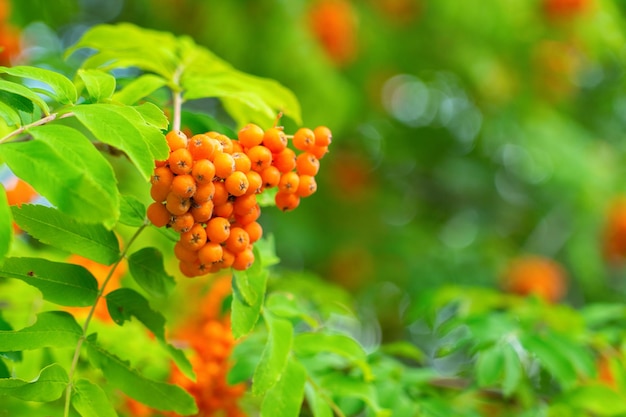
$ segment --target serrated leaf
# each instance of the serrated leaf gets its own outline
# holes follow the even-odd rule
[[[65,306],[80,307],[91,306],[95,301],[98,290],[98,282],[87,269],[78,265],[50,261],[42,258],[10,257],[5,260],[4,264],[0,265],[0,277],[19,279],[39,289],[45,299],[51,302]]]
[[[29,66],[15,66],[13,67],[0,67],[0,73],[5,73],[10,75],[34,80],[46,84],[52,88],[52,93],[46,90],[46,94],[61,104],[74,104],[77,100],[77,92],[72,82],[62,74],[50,70]]]
[[[304,396],[304,387],[306,380],[306,370],[300,363],[290,358],[285,367],[284,372],[281,378],[267,394],[263,400],[261,407],[261,417],[295,417],[299,416]]]
[[[71,399],[71,406],[83,417],[119,417],[112,405],[110,400],[100,386],[94,384],[88,380],[84,379],[80,379],[74,382]]]
[[[164,266],[164,258],[162,254],[158,249],[151,247],[146,247],[135,252],[129,257],[128,261],[130,273],[139,286],[152,296],[157,297],[164,297],[168,295],[175,285],[174,278],[165,271]]]
[[[333,417],[334,415],[332,409],[329,404],[327,399],[312,385],[308,382],[305,386],[305,395],[310,408],[313,415],[313,417]]]
[[[154,157],[149,143],[153,139],[145,137],[140,124],[136,123],[137,120],[141,121],[147,129],[148,126],[133,108],[106,104],[91,104],[89,105],[80,105],[73,108],[73,112],[80,122],[100,141],[125,152],[146,181],[149,179],[154,167]],[[159,130],[156,134],[160,134]]]
[[[252,392],[256,395],[263,395],[270,389],[283,377],[283,373],[290,353],[293,339],[293,328],[290,322],[284,319],[275,317],[270,314],[263,314],[268,328],[269,335],[260,360],[256,368],[252,381]]]
[[[588,412],[595,416],[616,416],[626,414],[626,396],[605,385],[599,384],[578,387],[568,392],[564,399],[566,404],[570,407]]]
[[[160,88],[165,86],[168,82],[162,77],[151,74],[145,74],[136,78],[129,83],[113,95],[113,100],[128,105],[132,105],[151,94]]]
[[[141,201],[134,197],[129,195],[122,195],[120,202],[120,214],[119,223],[134,227],[141,227],[144,223],[146,212],[146,207]]]
[[[116,82],[115,77],[103,71],[91,69],[79,69],[77,74],[84,84],[89,96],[93,102],[99,102],[103,100],[111,98],[116,88]]]
[[[101,225],[80,223],[72,217],[65,214],[54,208],[38,205],[24,204],[20,207],[12,206],[13,216],[18,225],[32,236],[42,242],[63,250],[80,255],[84,257],[105,265],[110,265],[119,259],[120,255],[118,240],[114,232]]]
[[[57,364],[52,364],[42,369],[35,379],[31,381],[26,381],[15,378],[0,378],[0,396],[11,396],[25,401],[46,402],[50,402],[60,398],[69,382],[68,376],[64,368]]]
[[[152,103],[147,102],[140,105],[133,107],[141,116],[147,124],[151,125],[159,129],[164,130],[169,126],[169,122],[166,116],[163,111],[159,107]]]
[[[266,270],[257,271],[254,275],[250,275],[250,271],[248,269],[248,284],[254,294],[258,295],[252,304],[247,303],[242,297],[235,277],[233,277],[233,294],[231,306],[231,327],[233,335],[236,339],[246,335],[253,329],[259,318],[263,303],[267,284],[268,274]]]
[[[502,389],[504,397],[508,397],[512,395],[518,387],[523,377],[523,371],[519,356],[512,346],[509,344],[504,344],[502,348],[504,359],[504,375],[502,383]]]
[[[0,118],[4,119],[7,125],[13,127],[20,127],[22,123],[19,115],[17,111],[12,107],[8,105],[2,101],[0,101]]]
[[[88,337],[85,343],[89,358],[93,366],[102,370],[104,376],[111,385],[119,389],[127,395],[136,400],[161,411],[172,411],[179,414],[188,415],[197,413],[198,409],[192,396],[176,385],[169,384],[149,379],[143,376],[127,362],[112,354],[96,344],[92,337]]]
[[[11,211],[8,205],[8,201],[5,189],[3,185],[0,185],[0,265],[2,265],[4,259],[9,252],[13,237],[13,233],[12,224],[13,220]]]
[[[505,362],[505,359],[503,351],[499,345],[495,345],[480,351],[475,366],[476,377],[479,387],[493,386],[498,382],[501,377]]]
[[[44,99],[30,89],[20,84],[15,83],[10,81],[0,79],[0,90],[12,93],[23,97],[27,99],[39,107],[46,116],[50,114],[49,108]]]
[[[119,193],[117,189],[115,175],[111,166],[84,135],[72,128],[60,125],[46,125],[27,130],[34,139],[26,142],[3,144],[1,150],[2,158],[16,175],[32,185],[37,192],[45,197],[61,211],[81,221],[92,223],[102,223],[111,228],[116,222],[119,215]]]
[[[82,335],[82,330],[72,315],[66,312],[58,311],[38,313],[36,322],[32,325],[19,330],[4,330],[0,331],[0,344],[3,350],[14,351],[32,350],[47,347],[70,347],[75,346]]]

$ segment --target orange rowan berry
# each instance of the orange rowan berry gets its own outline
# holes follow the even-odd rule
[[[302,152],[296,159],[296,172],[300,175],[306,175],[315,176],[319,171],[320,163],[318,159],[311,153],[307,152]]]
[[[214,206],[213,213],[214,216],[222,217],[228,219],[233,215],[234,209],[232,201],[228,201],[220,205]]]
[[[179,269],[183,275],[189,278],[191,278],[195,277],[199,275],[198,268],[197,264],[198,265],[197,261],[195,262],[190,262],[182,261],[183,260],[179,261]]]
[[[275,196],[275,201],[276,207],[280,210],[285,212],[290,211],[298,207],[300,202],[300,198],[297,194],[293,193],[287,193],[279,190]]]
[[[159,202],[154,202],[147,207],[147,216],[150,221],[154,226],[159,227],[163,227],[167,225],[170,221],[171,215],[164,205]]]
[[[215,156],[213,161],[215,168],[215,175],[219,178],[224,179],[226,178],[235,171],[235,163],[234,159],[231,154],[223,152],[218,152]]]
[[[250,123],[245,126],[239,130],[237,135],[238,139],[242,146],[246,148],[250,148],[259,145],[263,141],[264,133],[263,129],[257,125]]]
[[[179,149],[187,147],[188,140],[187,135],[183,132],[178,130],[174,130],[167,133],[165,137],[169,148],[171,152],[175,151]]]
[[[183,243],[179,239],[174,246],[174,254],[177,259],[181,261],[192,263],[197,262],[198,258],[197,250],[193,250],[185,247]]]
[[[197,186],[195,181],[191,174],[185,174],[183,175],[179,175],[175,177],[172,182],[171,188],[171,192],[176,194],[184,198],[191,198],[195,194]]]
[[[205,159],[210,160],[212,159],[219,146],[219,142],[205,134],[198,134],[193,136],[189,142],[187,147],[191,154],[194,161]]]
[[[267,189],[272,188],[278,185],[280,181],[281,177],[281,172],[275,166],[271,165],[263,170],[261,173],[261,177],[263,181],[263,188]]]
[[[217,183],[210,182],[198,185],[195,193],[193,198],[195,202],[199,203],[203,203],[208,201],[213,200],[216,188],[215,185]]]
[[[315,140],[315,145],[324,147],[329,145],[332,141],[332,132],[328,127],[324,126],[318,126],[313,129]]]
[[[218,263],[221,269],[222,268],[228,268],[232,266],[234,262],[235,258],[235,254],[226,247],[223,247],[223,253],[222,258]]]
[[[214,189],[213,202],[215,206],[221,205],[227,202],[229,198],[229,194],[224,183],[220,181],[218,182],[214,182]]]
[[[202,184],[207,183],[212,181],[215,175],[215,167],[212,161],[206,159],[202,159],[194,162],[191,175],[192,175],[198,184]]]
[[[191,205],[190,212],[194,218],[195,222],[200,223],[205,223],[209,221],[213,214],[214,204],[212,200],[208,200],[200,203],[195,202]]]
[[[245,270],[249,268],[254,262],[255,258],[252,249],[249,247],[240,252],[235,254],[235,258],[232,267],[236,270]]]
[[[288,140],[282,128],[274,127],[269,129],[264,132],[263,140],[262,144],[266,147],[273,153],[278,153],[287,147]]]
[[[284,148],[281,152],[273,154],[272,159],[272,165],[278,168],[280,172],[285,173],[293,170],[296,166],[296,154],[293,150],[289,148]]]
[[[229,220],[223,217],[214,217],[208,221],[206,227],[207,236],[210,241],[216,243],[221,243],[225,242],[228,237],[230,233],[230,224]]]
[[[170,185],[163,183],[158,183],[152,184],[150,190],[150,194],[153,200],[157,202],[164,202],[167,197],[170,191]]]
[[[235,220],[239,225],[244,226],[248,224],[257,220],[260,216],[260,206],[257,204],[251,208],[248,212],[243,214],[239,214],[235,213]]]
[[[196,223],[186,232],[182,233],[179,240],[184,248],[194,251],[196,251],[203,247],[207,241],[207,235],[205,230],[201,223]]]
[[[272,154],[270,150],[264,146],[258,145],[248,149],[247,155],[251,161],[252,165],[251,169],[260,172],[272,164]]]
[[[260,193],[263,185],[263,181],[261,175],[256,171],[250,170],[246,175],[248,179],[249,185],[248,190],[245,194],[256,194]]]
[[[172,182],[174,178],[174,173],[168,168],[170,167],[162,166],[160,167],[156,167],[151,178],[151,184],[165,184],[169,186]]]
[[[184,214],[188,211],[191,205],[191,200],[188,198],[184,198],[172,192],[169,192],[166,198],[166,204],[165,206],[171,214],[176,216]]]
[[[248,233],[241,227],[231,227],[230,234],[228,238],[225,242],[225,247],[231,251],[236,254],[242,251],[247,248],[250,243],[250,239]]]
[[[192,214],[188,212],[180,215],[173,216],[170,222],[170,225],[173,230],[179,233],[183,233],[189,231],[195,222]]]
[[[170,153],[168,160],[169,166],[173,173],[178,175],[187,174],[191,173],[193,162],[192,156],[188,149],[184,148],[180,148]]]
[[[167,160],[155,160],[155,168],[166,166],[167,166],[168,162]]]
[[[247,191],[249,184],[246,174],[240,171],[235,171],[225,179],[224,183],[228,193],[234,196],[240,196],[244,195]]]
[[[251,169],[251,162],[249,158],[245,153],[241,152],[233,152],[232,156],[235,162],[235,170],[238,171],[245,173],[249,172]]]
[[[316,192],[317,188],[317,184],[314,176],[307,175],[300,175],[300,182],[296,194],[301,197],[307,197],[311,195]]]
[[[222,151],[225,153],[231,154],[233,153],[233,149],[234,147],[231,139],[226,136],[227,135],[220,134],[214,139],[216,139],[221,143],[222,147]]]
[[[262,227],[258,222],[254,221],[251,222],[245,225],[243,225],[244,230],[247,232],[249,237],[250,243],[254,243],[259,240],[262,236],[263,235],[263,231]]]
[[[310,149],[307,151],[314,155],[317,159],[322,159],[328,152],[328,146],[316,146],[318,145],[314,146]]]
[[[233,147],[233,154],[239,152],[244,152],[244,148],[241,143],[237,140],[235,140],[231,139],[231,140]]]
[[[245,194],[234,199],[233,203],[234,213],[238,215],[242,215],[248,213],[257,203],[257,199],[255,194]]]
[[[315,137],[314,133],[311,129],[307,128],[299,128],[293,136],[292,141],[294,147],[299,150],[306,151],[312,148],[315,144]]]
[[[198,256],[201,263],[206,264],[212,264],[218,262],[222,259],[223,254],[223,250],[222,246],[218,243],[214,242],[207,242],[198,252]]]
[[[295,172],[289,172],[282,174],[278,186],[279,191],[290,193],[294,193],[297,191],[300,181],[299,175]]]

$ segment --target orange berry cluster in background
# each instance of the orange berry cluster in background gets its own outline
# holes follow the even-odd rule
[[[170,227],[181,235],[173,250],[184,276],[193,277],[215,272],[228,267],[243,271],[254,263],[253,245],[262,235],[262,227],[257,221],[260,215],[260,208],[256,196],[267,189],[276,188],[275,205],[282,211],[294,210],[299,204],[301,198],[311,196],[317,189],[315,177],[319,169],[319,161],[326,153],[332,138],[330,130],[323,126],[313,129],[301,128],[292,136],[286,135],[281,127],[274,127],[264,130],[256,124],[249,124],[239,130],[237,140],[214,131],[189,137],[181,131],[171,131],[165,136],[171,152],[167,161],[157,161],[151,181],[151,196],[154,201],[147,209],[147,217],[157,227]],[[292,147],[288,147],[290,138]]]
[[[565,295],[567,287],[567,283],[566,272],[560,264],[549,258],[529,255],[517,258],[510,262],[503,276],[503,284],[505,291],[520,295],[535,295],[541,298],[545,301],[554,303],[561,300]]]
[[[8,18],[10,14],[10,2],[7,0],[0,0],[0,65],[5,66],[11,65],[12,58],[18,55],[20,51],[20,37],[19,30],[8,22]]]

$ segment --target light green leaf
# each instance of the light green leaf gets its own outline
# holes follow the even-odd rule
[[[60,398],[69,382],[68,376],[64,368],[58,364],[52,364],[42,369],[35,379],[31,381],[26,381],[15,378],[4,378],[0,379],[0,396],[11,396],[25,401],[46,402],[50,402]]]
[[[626,396],[623,394],[605,385],[599,384],[578,387],[568,392],[564,398],[564,401],[569,407],[582,410],[595,416],[620,416],[626,413]]]
[[[169,121],[166,116],[162,109],[150,102],[147,102],[140,105],[133,107],[141,116],[147,124],[156,127],[161,130],[165,130],[169,125]]]
[[[239,340],[235,345],[230,357],[232,365],[228,372],[227,377],[228,383],[232,385],[251,380],[262,355],[267,339],[267,334],[260,332],[255,332]]]
[[[130,273],[141,288],[154,297],[164,297],[168,295],[175,285],[174,278],[165,271],[164,266],[164,259],[162,254],[157,248],[147,247],[141,249],[130,256],[128,260]]]
[[[0,266],[0,277],[19,279],[39,289],[46,300],[60,305],[81,307],[93,305],[97,296],[98,286],[97,281],[89,271],[82,266],[50,261],[42,258],[10,257]]]
[[[273,314],[280,317],[291,318],[298,318],[304,321],[312,328],[317,328],[319,325],[318,321],[304,311],[302,300],[299,300],[294,294],[285,292],[274,292],[268,296],[264,307]]]
[[[4,358],[9,360],[13,362],[19,362],[23,360],[23,356],[21,351],[17,350],[18,351],[0,351],[0,358]],[[0,331],[14,331],[11,325],[3,319],[0,310]],[[0,366],[5,364],[0,359]],[[10,374],[3,376],[4,377],[10,377]]]
[[[267,270],[256,271],[253,275],[250,271],[255,267],[253,265],[247,272],[246,276],[248,280],[246,284],[249,292],[256,295],[254,302],[251,304],[242,297],[240,290],[241,283],[237,281],[237,277],[233,275],[233,294],[231,308],[231,325],[233,336],[237,339],[247,334],[253,329],[259,318],[265,295],[268,276]]]
[[[51,86],[52,92],[45,90],[47,94],[56,101],[62,104],[72,104],[76,102],[78,97],[76,90],[72,82],[62,74],[50,70],[29,66],[16,66],[12,67],[0,67],[0,73],[5,73],[13,76],[35,80]]]
[[[101,225],[80,223],[71,216],[65,214],[54,208],[38,205],[24,204],[20,207],[12,206],[12,213],[17,224],[35,238],[42,242],[63,250],[80,255],[105,265],[109,265],[118,260],[120,256],[119,243],[115,233]]]
[[[151,94],[160,88],[165,86],[167,82],[163,77],[151,74],[144,74],[134,79],[129,83],[113,95],[113,100],[123,104],[132,105]]]
[[[85,379],[80,379],[73,383],[73,389],[71,399],[71,404],[78,413],[83,417],[119,417],[112,405],[110,400],[101,387]]]
[[[12,224],[13,220],[11,211],[8,205],[8,200],[4,186],[0,185],[0,266],[3,262],[3,260],[9,252],[13,237],[13,233]]]
[[[565,387],[570,387],[577,379],[577,373],[572,363],[558,351],[548,337],[543,337],[532,334],[526,334],[521,339],[522,344],[528,352],[536,356],[540,363],[549,373],[553,375],[556,380]]]
[[[130,397],[151,407],[163,411],[173,411],[178,414],[189,415],[197,413],[198,409],[192,396],[177,386],[149,379],[143,376],[127,362],[112,354],[96,344],[94,338],[91,336],[86,339],[85,344],[89,358],[93,366],[102,370],[104,376],[111,385],[119,389]]]
[[[61,211],[76,218],[76,220],[91,223],[103,223],[110,228],[115,224],[119,215],[119,198],[114,171],[106,160],[80,132],[67,126],[57,125],[46,125],[27,130],[35,139],[25,142],[3,144],[0,151],[3,159],[15,174],[33,186],[36,191],[45,197]]]
[[[283,375],[291,349],[293,338],[293,328],[290,322],[273,316],[265,312],[264,317],[268,328],[269,336],[260,360],[255,371],[252,381],[252,392],[256,395],[263,395],[279,381]]]
[[[116,82],[115,77],[103,71],[90,69],[79,69],[77,74],[84,84],[91,99],[95,102],[99,102],[111,98],[115,90]]]
[[[523,377],[523,369],[518,354],[510,344],[506,344],[502,346],[504,358],[504,378],[502,382],[502,390],[505,397],[508,397],[512,395],[518,387]]]
[[[82,330],[72,315],[66,312],[58,311],[51,311],[38,314],[36,322],[31,326],[18,330],[0,330],[0,344],[3,350],[14,351],[32,350],[47,347],[54,347],[58,348],[75,346],[82,334]]]
[[[380,346],[380,351],[388,355],[394,356],[400,358],[408,359],[419,363],[423,362],[425,358],[425,353],[412,343],[407,341],[397,341],[395,342],[386,343]]]
[[[309,383],[305,384],[305,392],[306,398],[312,413],[314,417],[333,417],[333,412],[328,402],[327,398],[322,395],[314,386]]]
[[[475,364],[476,368],[476,377],[479,387],[493,386],[498,382],[501,377],[505,362],[505,358],[501,345],[495,345],[480,351],[478,355],[478,358]]]
[[[129,195],[122,195],[120,202],[120,214],[119,223],[134,227],[139,227],[143,225],[146,217],[146,206],[138,199]]]
[[[377,394],[373,385],[346,375],[338,373],[332,373],[321,378],[318,385],[322,387],[325,392],[329,393],[338,398],[345,397],[358,399],[366,403],[374,413],[376,417],[386,417],[391,415],[389,410],[381,408],[378,402]]]
[[[292,358],[290,358],[285,367],[284,372],[281,378],[267,394],[263,400],[261,407],[261,417],[295,417],[299,416],[304,396],[304,387],[306,380],[306,371],[303,366]]]
[[[19,113],[15,109],[4,102],[0,100],[0,117],[5,120],[7,126],[16,127],[20,127],[22,124],[21,119]]]
[[[15,83],[10,81],[0,79],[0,91],[4,91],[12,93],[23,97],[29,100],[33,103],[39,107],[46,116],[50,114],[49,108],[47,104],[43,98],[34,92],[30,89],[20,84]]]

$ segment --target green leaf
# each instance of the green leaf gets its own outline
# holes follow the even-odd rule
[[[75,346],[82,335],[82,330],[72,315],[66,312],[58,311],[51,311],[38,314],[36,322],[31,326],[18,330],[0,330],[0,344],[3,350],[12,351],[32,350],[47,347],[54,347],[58,348]]]
[[[626,414],[626,396],[622,393],[616,391],[605,385],[599,384],[578,387],[568,392],[563,401],[572,408],[583,410],[595,416],[616,416]]]
[[[153,92],[166,85],[167,81],[162,77],[151,74],[145,74],[136,78],[114,94],[112,98],[115,101],[123,104],[132,105],[153,93]]]
[[[20,84],[15,83],[10,81],[0,79],[0,91],[9,92],[23,97],[29,100],[40,108],[45,116],[50,114],[49,108],[46,102],[38,94],[34,92],[30,89]]]
[[[388,355],[394,356],[400,358],[408,359],[419,363],[423,362],[425,358],[425,353],[412,343],[405,341],[397,341],[384,344],[380,347],[380,351]]]
[[[137,106],[132,107],[139,113],[146,123],[157,128],[161,130],[165,130],[169,125],[169,121],[163,111],[159,107],[152,103],[147,102]],[[168,150],[169,153],[169,147]]]
[[[28,115],[32,115],[34,112],[34,105],[32,101],[20,95],[7,91],[0,90],[0,101],[12,108],[14,111],[27,113]]]
[[[129,195],[122,195],[120,202],[120,214],[119,223],[134,227],[139,227],[144,224],[146,213],[146,207],[141,201],[134,197]]]
[[[504,358],[504,377],[502,383],[502,390],[505,397],[511,396],[516,390],[522,380],[523,375],[523,371],[519,356],[513,347],[509,343],[502,346]]]
[[[4,264],[0,265],[0,277],[19,279],[39,289],[46,300],[60,305],[78,307],[92,306],[95,301],[98,290],[98,282],[89,271],[82,266],[50,261],[42,258],[12,257],[6,259]]]
[[[130,272],[134,279],[139,285],[143,289],[149,294],[155,297],[164,297],[168,295],[175,285],[174,278],[165,271],[164,266],[164,259],[162,254],[158,249],[151,247],[147,247],[141,249],[130,256],[128,260],[129,268]]]
[[[160,313],[155,311],[151,308],[147,299],[137,292],[129,288],[120,288],[107,294],[106,297],[107,307],[110,315],[114,322],[121,326],[124,322],[129,320],[133,317],[137,318],[145,327],[153,333],[158,340],[164,344],[167,350],[183,373],[193,380],[195,377],[191,364],[182,351],[168,344],[165,337],[165,317]]]
[[[90,69],[79,69],[77,74],[83,82],[88,93],[93,102],[99,102],[111,98],[115,90],[116,84],[115,77],[103,71]]]
[[[254,268],[254,264],[247,272],[246,277],[248,279],[246,283],[246,288],[250,294],[255,294],[255,298],[252,304],[244,299],[240,290],[241,284],[237,279],[243,275],[233,276],[233,294],[231,306],[231,325],[233,336],[237,339],[247,334],[253,329],[259,318],[265,295],[268,276],[267,270],[256,271],[252,275],[250,271]]]
[[[559,383],[565,387],[570,387],[577,379],[577,374],[573,364],[564,356],[558,351],[548,337],[543,337],[532,334],[526,334],[521,339],[522,344],[530,353],[535,355],[541,364]]]
[[[385,417],[390,416],[390,411],[385,409],[381,408],[378,402],[377,394],[373,385],[346,375],[338,373],[333,373],[326,375],[320,379],[319,385],[327,392],[338,398],[345,397],[359,399],[367,404],[377,417]]]
[[[16,362],[22,361],[22,351],[3,351],[5,352],[0,351],[0,358],[4,358]],[[0,310],[0,331],[14,331],[11,325],[3,319]],[[0,361],[0,366],[4,365],[5,367],[4,362]],[[10,374],[5,376],[10,377]]]
[[[292,358],[290,358],[285,367],[283,375],[278,382],[267,394],[263,400],[261,407],[261,417],[295,417],[299,416],[304,396],[304,387],[306,380],[306,371],[303,366]]]
[[[4,186],[0,185],[0,266],[3,262],[3,260],[9,252],[13,237],[13,233],[12,224],[13,220],[11,211],[8,205],[8,200]]]
[[[11,372],[8,368],[4,361],[1,358],[0,361],[0,380],[4,378],[10,378],[11,376]],[[1,357],[2,357],[1,353],[0,356]]]
[[[13,76],[35,80],[46,84],[52,88],[52,92],[45,90],[45,93],[58,102],[62,104],[72,104],[76,102],[78,97],[76,90],[72,82],[62,74],[50,70],[28,66],[15,66],[13,67],[0,67],[0,73],[5,73]]]
[[[125,152],[147,182],[154,168],[154,158],[161,155],[154,155],[151,146],[152,138],[146,137],[146,129],[157,134],[161,134],[159,130],[155,128],[150,129],[145,123],[137,111],[131,107],[127,107],[105,104],[92,104],[88,105],[80,105],[73,108],[73,112],[82,124],[100,141]]]
[[[14,126],[19,127],[22,125],[21,118],[18,112],[12,107],[8,105],[4,102],[0,100],[0,117],[5,120],[7,126]]]
[[[52,364],[42,369],[35,379],[31,381],[26,381],[15,378],[4,378],[0,379],[0,396],[11,396],[25,401],[50,402],[59,399],[62,395],[69,381],[68,375],[63,367],[58,364]]]
[[[15,142],[3,144],[1,148],[2,158],[16,175],[27,182],[61,211],[76,218],[76,220],[91,223],[102,223],[111,228],[116,222],[119,215],[119,193],[117,189],[115,175],[111,166],[86,137],[76,130],[63,125],[46,125],[27,130],[35,140],[17,143]]]
[[[308,324],[311,328],[316,328],[320,325],[317,320],[305,312],[302,306],[302,300],[299,300],[294,294],[285,292],[274,292],[268,296],[264,307],[273,314],[277,316],[288,318],[297,318],[302,320]]]
[[[286,366],[291,349],[293,338],[293,328],[290,322],[284,319],[278,318],[266,313],[264,316],[269,332],[269,336],[267,341],[259,363],[255,371],[252,381],[252,392],[256,395],[262,395],[275,385],[281,378]]]
[[[80,223],[70,216],[65,214],[54,208],[38,205],[24,204],[20,207],[12,206],[12,212],[15,220],[21,228],[40,241],[60,249],[83,256],[101,264],[110,265],[119,259],[120,255],[118,240],[114,232],[101,225]]]
[[[230,356],[232,365],[228,372],[227,377],[228,383],[232,385],[251,380],[262,355],[267,339],[266,333],[255,332],[240,340],[236,343]]]
[[[314,386],[309,383],[305,384],[305,392],[306,398],[312,413],[314,417],[333,417],[333,412],[327,400]]]
[[[89,358],[93,366],[102,370],[104,376],[111,385],[119,389],[130,397],[151,407],[163,411],[173,411],[178,414],[189,415],[197,413],[198,409],[192,396],[176,385],[169,384],[149,379],[143,376],[127,362],[112,354],[96,344],[94,338],[91,336],[86,339],[85,344]]]
[[[71,403],[75,410],[83,417],[118,417],[118,415],[113,407],[109,398],[101,387],[85,379],[80,379],[73,383],[73,389],[71,399]]]
[[[498,382],[501,377],[505,361],[504,353],[501,346],[497,344],[486,349],[480,351],[475,365],[476,367],[476,376],[479,387],[493,386]]]

